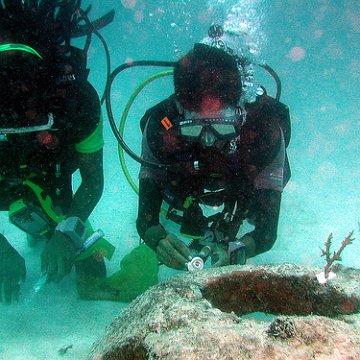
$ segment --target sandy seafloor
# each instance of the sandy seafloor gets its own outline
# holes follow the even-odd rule
[[[358,0],[346,0],[339,2],[324,0],[307,1],[293,0],[254,1],[142,0],[102,1],[94,0],[90,16],[93,20],[114,7],[117,13],[115,22],[101,32],[109,43],[113,67],[132,59],[176,60],[179,54],[184,55],[194,42],[205,36],[209,24],[226,20],[235,23],[253,24],[249,33],[260,49],[263,57],[279,74],[283,86],[281,100],[289,105],[292,118],[292,139],[288,152],[292,169],[292,177],[284,192],[279,227],[278,239],[272,250],[250,261],[252,263],[268,263],[291,262],[319,265],[324,264],[320,249],[331,231],[334,236],[334,250],[352,229],[357,240],[343,252],[343,266],[360,267],[360,211],[359,207],[360,179],[359,110],[360,6]],[[6,235],[26,260],[27,278],[22,287],[21,303],[8,306],[0,306],[0,359],[85,359],[93,342],[103,334],[105,327],[126,305],[122,303],[81,301],[77,298],[73,273],[59,285],[51,284],[35,295],[33,288],[39,276],[41,245],[31,250],[26,244],[25,236],[7,222],[7,213],[0,213],[0,231]],[[90,218],[94,227],[103,229],[108,239],[117,247],[114,258],[108,265],[109,273],[116,271],[123,256],[137,246],[139,240],[135,228],[137,197],[128,184],[121,170],[117,153],[117,144],[105,116],[105,189],[103,197]],[[126,124],[125,139],[133,150],[139,154],[140,134],[138,120],[147,108],[171,93],[171,78],[152,84],[135,102]],[[129,93],[155,70],[137,69],[118,77],[113,88],[113,110],[118,120]],[[90,79],[101,94],[104,86],[105,60],[99,41],[95,39],[89,53]],[[132,159],[127,164],[135,182],[139,167]],[[160,279],[179,273],[162,267]],[[58,353],[60,347],[73,345],[62,358]],[[272,83],[265,75],[264,80],[273,92]]]

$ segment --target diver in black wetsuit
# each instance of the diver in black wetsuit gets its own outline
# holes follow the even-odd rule
[[[40,238],[46,242],[42,257],[42,270],[48,281],[59,281],[70,272],[75,262],[77,273],[77,283],[80,297],[91,298],[91,284],[86,280],[106,277],[105,261],[95,254],[80,260],[75,260],[76,248],[74,242],[60,231],[58,224],[70,217],[76,217],[85,222],[100,199],[103,191],[103,142],[100,100],[96,91],[87,80],[86,52],[69,44],[74,32],[79,36],[81,31],[79,9],[81,1],[20,1],[4,2],[0,7],[0,75],[1,81],[0,102],[0,211],[9,211],[11,221],[27,233],[30,245]],[[6,238],[0,234],[0,301],[10,302],[19,300],[20,280],[25,278],[25,261]],[[77,190],[72,193],[72,175],[77,169],[81,174],[81,182]]]
[[[290,138],[290,120],[288,107],[263,92],[252,102],[243,101],[240,73],[245,60],[231,47],[231,34],[219,35],[211,44],[197,43],[189,53],[177,62],[174,71],[174,94],[146,112],[141,122],[143,132],[142,157],[149,162],[170,165],[166,170],[142,165],[139,177],[139,202],[137,228],[139,235],[157,254],[160,261],[171,268],[184,269],[191,256],[191,249],[178,239],[176,235],[167,232],[159,221],[160,206],[165,199],[174,208],[183,211],[181,232],[196,238],[203,237],[209,227],[202,213],[200,204],[224,205],[224,209],[210,227],[213,234],[210,254],[213,266],[232,264],[230,244],[233,244],[242,222],[247,218],[254,226],[254,230],[241,237],[240,242],[246,253],[247,259],[271,249],[276,239],[282,190],[291,176],[286,151]],[[198,250],[203,245],[199,239]]]

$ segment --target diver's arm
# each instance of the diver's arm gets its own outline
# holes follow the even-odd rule
[[[99,201],[102,195],[104,185],[103,164],[103,151],[102,149],[92,153],[78,153],[78,159],[79,169],[82,181],[78,189],[74,195],[69,212],[66,216],[78,216],[84,221],[88,218]]]
[[[3,301],[6,303],[16,302],[19,300],[20,288],[20,281],[25,281],[26,273],[25,262],[23,258],[12,246],[4,236],[0,233],[0,301],[0,305]]]
[[[148,178],[144,179],[140,179],[139,190],[139,206],[137,222],[136,223],[138,232],[141,238],[144,239],[145,243],[156,252],[159,261],[169,267],[176,269],[186,269],[186,264],[191,258],[189,248],[173,234],[168,234],[159,222],[159,217],[162,200],[162,190],[155,180]]]
[[[102,194],[104,181],[103,176],[103,150],[102,149],[89,153],[77,153],[78,157],[78,166],[82,180],[80,185],[73,198],[69,210],[64,216],[75,216],[80,218],[85,222],[98,202]],[[42,272],[47,274],[47,281],[53,281],[57,282],[63,279],[71,270],[76,257],[76,249],[75,244],[71,238],[58,230],[53,235],[46,245],[41,256],[41,266]]]
[[[281,200],[281,192],[272,190],[258,190],[256,202],[256,211],[254,224],[255,226],[254,230],[244,235],[242,239],[247,246],[247,257],[252,257],[270,250],[273,246],[276,240]]]
[[[157,184],[155,180],[150,178],[145,178],[139,180],[139,199],[138,214],[136,224],[138,233],[141,238],[144,239],[144,234],[150,227],[159,225],[159,217],[162,200],[162,191],[161,187]]]

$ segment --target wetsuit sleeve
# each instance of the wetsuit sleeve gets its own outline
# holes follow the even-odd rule
[[[101,111],[99,98],[96,91],[89,82],[81,82],[68,89],[69,93],[67,97],[67,118],[72,126],[67,129],[67,138],[76,151],[75,156],[71,159],[79,170],[81,177],[81,181],[80,185],[73,196],[68,214],[78,216],[85,221],[93,210],[100,199],[102,194],[104,181],[103,178],[103,141]]]
[[[64,101],[63,112],[60,117],[61,124],[60,125],[68,144],[74,144],[77,151],[81,153],[92,153],[100,150],[103,146],[102,122],[100,102],[97,92],[89,82],[81,82],[66,89],[66,100]]]
[[[103,123],[102,116],[98,125],[94,131],[87,137],[83,140],[75,145],[75,149],[79,152],[85,154],[93,153],[102,149],[104,145],[103,132]]]
[[[140,179],[139,184],[139,195],[138,214],[136,224],[138,233],[141,238],[143,238],[145,233],[151,226],[155,226],[159,224],[159,218],[162,200],[162,191],[161,187],[157,183],[157,182],[150,178],[146,178],[144,179]]]
[[[257,192],[253,209],[254,222],[255,228],[249,234],[255,241],[256,246],[255,255],[263,253],[270,250],[273,246],[276,240],[281,200],[281,192],[272,190],[259,190]]]
[[[88,218],[99,201],[102,195],[104,183],[103,172],[103,153],[101,149],[99,151],[91,153],[78,153],[78,166],[81,177],[81,183],[74,195],[72,200],[70,209],[67,215],[76,216],[80,217],[84,221]]]

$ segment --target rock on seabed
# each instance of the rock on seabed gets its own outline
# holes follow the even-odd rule
[[[173,278],[153,287],[133,301],[108,327],[103,338],[94,344],[89,355],[90,360],[109,360],[174,359],[193,360],[254,359],[258,360],[269,359],[306,360],[310,359],[333,360],[360,360],[360,270],[345,268],[337,268],[337,277],[326,284],[320,284],[315,275],[323,270],[319,268],[290,264],[260,266],[231,266],[189,273]],[[240,316],[260,311],[274,316],[272,321],[259,321],[254,318]]]

